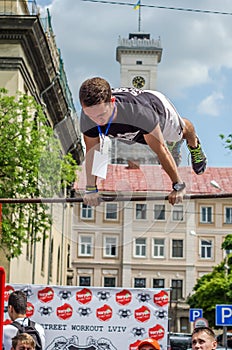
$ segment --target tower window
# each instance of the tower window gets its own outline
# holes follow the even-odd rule
[[[142,65],[142,61],[138,60],[136,62],[137,65]]]

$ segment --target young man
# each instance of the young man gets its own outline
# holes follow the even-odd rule
[[[143,340],[138,344],[138,350],[160,350],[160,346],[158,342],[154,339],[152,338],[147,338]]]
[[[198,327],[196,328],[195,328],[192,334],[192,350],[215,350],[217,346],[216,336],[212,329],[208,327]]]
[[[186,139],[192,160],[192,167],[196,174],[202,174],[206,168],[206,157],[202,150],[200,142],[195,132],[194,126],[189,120],[181,118],[169,100],[161,93],[154,91],[148,91],[131,88],[121,88],[112,90],[108,82],[104,79],[97,77],[87,80],[80,86],[79,97],[82,108],[81,119],[80,123],[86,147],[86,174],[87,182],[86,193],[84,197],[85,204],[92,206],[97,206],[99,197],[97,191],[96,181],[99,171],[92,164],[97,164],[99,169],[99,162],[103,167],[106,162],[104,155],[101,155],[105,136],[113,137],[128,143],[132,143],[136,142],[146,144],[157,154],[160,163],[172,182],[173,189],[169,196],[169,201],[172,205],[182,202],[185,191],[185,185],[181,178],[174,160],[164,141],[171,142],[177,142]],[[99,152],[100,148],[100,137],[101,139],[101,152]]]
[[[8,300],[8,313],[11,320],[19,323],[27,327],[29,320],[26,315],[27,303],[27,299],[26,294],[19,290],[11,293]],[[12,338],[16,336],[18,332],[18,328],[12,324],[8,324],[3,326],[3,340],[4,350],[11,350],[12,344]],[[45,335],[44,328],[39,324],[35,322],[35,327],[39,334],[41,340],[42,346],[42,350],[46,349],[45,348]]]
[[[12,345],[11,350],[35,350],[35,348],[36,344],[34,339],[33,338],[33,337],[26,333],[22,333],[12,338]]]

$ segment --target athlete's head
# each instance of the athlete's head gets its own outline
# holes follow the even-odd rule
[[[87,107],[102,103],[107,103],[111,102],[111,88],[109,84],[105,79],[99,77],[95,77],[85,80],[82,84],[79,91],[79,97],[81,105]]]
[[[17,334],[16,336],[12,338],[12,350],[34,350],[36,345],[35,341],[32,336],[26,333],[20,333],[22,334]]]
[[[211,328],[207,327],[198,327],[196,328],[195,328],[192,334],[192,349],[195,350],[200,350],[198,349],[205,350],[215,350],[217,346],[217,344],[216,337],[214,332]]]
[[[8,303],[8,307],[9,309],[12,308],[14,309],[15,313],[23,315],[26,314],[27,304],[27,298],[24,292],[20,290],[16,290],[9,295]]]
[[[98,77],[93,77],[95,78],[88,79],[82,84],[80,88],[79,95],[80,102],[82,106],[83,112],[93,121],[98,125],[103,125],[107,124],[110,118],[114,112],[115,98],[111,94],[111,88],[109,84],[105,79]]]

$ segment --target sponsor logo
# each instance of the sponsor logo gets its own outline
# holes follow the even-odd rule
[[[154,295],[154,303],[159,306],[163,306],[167,305],[169,301],[168,298],[168,293],[166,291],[162,291]]]
[[[76,293],[76,299],[79,303],[84,304],[85,304],[89,303],[92,299],[92,293],[89,289],[85,288],[80,291]]]
[[[116,301],[117,303],[122,305],[126,305],[130,303],[132,299],[132,295],[131,292],[125,289],[117,293],[116,294]]]
[[[157,324],[155,327],[150,328],[148,334],[149,332],[149,337],[156,339],[154,340],[159,340],[163,338],[165,334],[165,330],[162,325]]]
[[[5,288],[4,295],[4,301],[8,301],[9,296],[14,290],[14,288],[9,285],[8,284]]]
[[[48,287],[47,287],[39,291],[38,292],[38,299],[43,302],[46,303],[52,301],[54,297],[54,292],[52,288]]]
[[[28,302],[27,303],[26,316],[29,317],[31,317],[34,313],[34,307],[32,303]]]
[[[140,342],[140,340],[138,340],[132,344],[129,345],[129,349],[132,350],[138,350],[138,346]]]
[[[150,318],[150,309],[147,307],[146,306],[142,306],[142,307],[134,311],[134,313],[135,319],[136,319],[141,322],[145,322],[149,320]]]
[[[59,318],[63,320],[67,320],[68,319],[72,316],[73,312],[73,310],[72,306],[66,303],[65,304],[61,306],[56,309],[56,313]]]
[[[103,305],[100,309],[99,307],[96,311],[96,316],[99,320],[104,321],[105,321],[109,320],[112,316],[112,308],[108,305],[104,304],[106,305]]]

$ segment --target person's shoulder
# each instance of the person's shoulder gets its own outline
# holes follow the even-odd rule
[[[17,328],[11,324],[13,323],[11,323],[9,324],[3,325],[3,331],[11,330]]]
[[[36,322],[35,323],[35,327],[39,333],[44,333],[44,328],[40,323]]]

